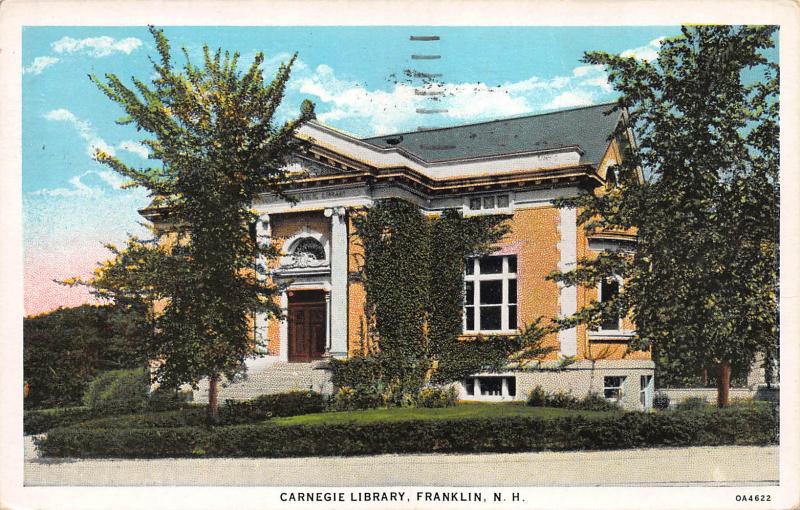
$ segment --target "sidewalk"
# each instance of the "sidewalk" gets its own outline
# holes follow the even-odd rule
[[[732,446],[578,452],[557,452],[494,454],[446,454],[386,455],[367,457],[292,458],[288,459],[236,458],[125,460],[37,459],[30,437],[26,437],[25,486],[67,485],[84,486],[193,485],[268,486],[302,486],[315,479],[319,486],[520,486],[706,485],[713,486],[736,485],[778,485],[778,448]]]

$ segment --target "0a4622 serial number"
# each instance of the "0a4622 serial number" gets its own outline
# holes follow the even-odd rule
[[[738,494],[736,497],[736,502],[766,502],[771,501],[771,496],[769,495]]]

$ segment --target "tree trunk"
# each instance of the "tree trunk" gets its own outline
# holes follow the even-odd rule
[[[718,365],[717,391],[718,391],[718,408],[728,407],[729,403],[730,378],[731,374],[731,366],[730,362],[724,361]]]
[[[209,378],[208,400],[207,415],[208,424],[212,425],[217,424],[219,419],[218,412],[218,384],[219,376],[216,374]]]

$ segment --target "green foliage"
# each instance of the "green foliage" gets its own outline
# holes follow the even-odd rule
[[[777,415],[771,408],[733,407],[721,410],[662,413],[629,413],[593,418],[574,416],[549,419],[525,416],[463,419],[387,421],[381,422],[278,426],[269,423],[210,428],[182,427],[167,429],[88,429],[77,427],[56,429],[35,443],[43,455],[54,457],[190,457],[200,455],[212,457],[277,457],[369,455],[395,453],[462,453],[635,448],[662,446],[766,445],[776,443]]]
[[[710,405],[706,398],[700,397],[689,397],[681,401],[676,404],[676,410],[689,410],[704,409]]]
[[[556,349],[542,345],[549,328],[541,326],[541,318],[537,318],[533,323],[526,325],[518,335],[498,335],[469,337],[458,339],[454,342],[448,342],[449,347],[440,353],[439,365],[432,378],[432,382],[439,384],[462,380],[466,376],[481,372],[500,372],[506,370],[511,362],[519,370],[528,368],[538,370],[538,362]]]
[[[364,424],[382,422],[431,420],[496,419],[514,417],[528,417],[544,419],[552,419],[561,417],[580,416],[590,419],[601,418],[609,414],[604,412],[581,411],[553,408],[529,407],[520,402],[500,403],[485,403],[469,402],[447,407],[432,408],[414,407],[386,407],[361,410],[338,412],[332,411],[275,419],[270,422],[282,426],[307,425],[329,425],[351,423]]]
[[[430,286],[428,300],[428,350],[430,358],[437,364],[430,381],[436,384],[447,384],[479,371],[485,365],[505,365],[508,357],[514,349],[509,346],[513,342],[501,337],[492,337],[485,342],[481,339],[468,342],[459,341],[463,333],[464,273],[465,261],[470,257],[485,254],[510,231],[507,215],[489,215],[464,218],[458,210],[445,210],[439,217],[431,219],[430,234],[430,256],[429,260]]]
[[[152,412],[144,412],[119,416],[108,416],[79,422],[76,427],[87,429],[115,429],[119,430],[126,429],[171,428],[193,426],[206,426],[206,410],[204,405],[196,405],[168,411]]]
[[[442,408],[455,406],[457,404],[458,396],[454,386],[448,386],[447,388],[433,387],[427,387],[422,389],[419,394],[417,403],[418,407],[427,408]]]
[[[220,424],[250,423],[264,420],[273,417],[292,416],[320,412],[326,408],[327,398],[319,393],[311,391],[296,391],[281,394],[263,395],[249,401],[239,401],[227,400],[224,406],[220,407]]]
[[[526,403],[528,406],[539,407],[548,407],[590,411],[617,411],[621,410],[618,404],[609,401],[599,394],[594,393],[590,393],[580,399],[568,392],[560,391],[551,394],[546,392],[542,387],[537,385],[529,393]]]
[[[25,408],[61,406],[79,404],[89,381],[101,371],[140,366],[145,361],[138,344],[149,334],[149,325],[143,312],[118,306],[101,306],[83,305],[75,308],[61,308],[45,314],[25,318],[23,322],[23,333],[24,379],[29,384],[30,392],[25,401]]]
[[[616,134],[625,154],[622,162],[609,170],[616,175],[616,183],[609,181],[606,192],[557,201],[559,205],[580,208],[579,221],[589,234],[600,228],[617,229],[637,228],[638,240],[635,253],[620,251],[603,253],[595,260],[580,260],[576,270],[552,276],[566,285],[592,286],[612,273],[627,279],[617,299],[603,304],[593,303],[560,323],[567,328],[583,322],[595,328],[604,314],[631,315],[639,334],[631,348],[652,348],[660,372],[690,378],[707,369],[730,364],[734,374],[749,367],[758,351],[773,356],[777,350],[778,329],[779,109],[779,66],[764,55],[773,46],[777,27],[749,26],[683,26],[682,35],[662,41],[658,59],[650,62],[598,52],[586,53],[585,63],[604,66],[614,87],[622,94],[613,110],[625,112]],[[634,149],[626,130],[633,129],[639,146]]]
[[[85,406],[77,406],[73,407],[53,408],[48,409],[28,410],[24,411],[23,418],[23,429],[25,435],[39,434],[55,428],[68,426],[96,417],[98,411]]]
[[[118,122],[132,125],[151,136],[143,141],[159,164],[145,168],[132,168],[112,155],[98,151],[95,159],[131,180],[131,185],[145,188],[155,198],[150,210],[159,217],[163,227],[184,243],[180,250],[166,250],[153,243],[131,239],[127,248],[115,251],[116,259],[106,265],[88,282],[99,296],[152,304],[160,300],[166,307],[154,319],[154,332],[143,344],[149,359],[162,360],[156,371],[156,380],[172,388],[186,382],[193,385],[206,376],[215,382],[220,373],[230,378],[241,371],[244,359],[255,354],[249,321],[254,312],[281,314],[272,299],[278,288],[265,275],[267,261],[277,255],[274,247],[259,242],[250,230],[258,218],[250,208],[258,194],[271,193],[286,197],[280,184],[288,178],[285,162],[304,145],[293,136],[300,125],[313,117],[313,105],[305,101],[297,118],[276,126],[272,118],[281,102],[295,56],[281,66],[272,82],[265,82],[262,67],[265,55],[258,53],[245,73],[239,70],[239,55],[218,50],[213,54],[204,46],[202,67],[191,62],[184,48],[185,63],[181,69],[173,65],[169,41],[161,30],[150,28],[158,53],[151,85],[132,77],[133,87],[127,86],[114,74],[90,78],[127,115]]]
[[[394,393],[398,399],[403,399],[405,394],[417,394],[422,385],[430,364],[425,354],[427,349],[424,327],[426,321],[430,276],[420,261],[427,261],[430,255],[429,222],[416,206],[398,199],[388,199],[379,202],[363,214],[354,216],[353,222],[358,238],[364,249],[364,256],[358,277],[366,291],[366,315],[369,321],[370,340],[377,342],[378,350],[372,354],[380,361],[381,379],[385,386],[398,386]]]
[[[143,408],[147,405],[150,384],[149,373],[143,368],[136,368],[103,372],[90,382],[83,397],[83,405],[92,408],[104,408],[126,410],[134,410]]]
[[[67,457],[154,458],[191,457],[207,443],[209,433],[204,427],[151,428],[131,429],[92,429],[77,427],[52,429],[45,438],[35,438],[34,443],[42,456],[49,457]]]
[[[447,384],[479,371],[504,369],[512,355],[514,361],[522,363],[525,359],[539,358],[552,351],[541,346],[546,331],[536,322],[527,326],[520,335],[484,337],[463,340],[464,263],[468,258],[485,254],[510,231],[506,216],[496,215],[465,218],[456,210],[446,210],[438,217],[429,219],[414,205],[398,199],[387,199],[379,202],[353,220],[357,236],[365,251],[360,271],[354,277],[364,285],[367,297],[366,314],[368,320],[367,343],[371,349],[363,356],[332,364],[334,386],[350,388],[339,396],[343,406],[376,405],[380,394],[388,405],[405,405],[416,400],[427,379],[436,384]],[[351,390],[365,395],[363,401],[351,395]]]
[[[381,407],[385,405],[387,400],[382,392],[382,388],[377,382],[374,388],[363,384],[358,390],[349,386],[344,386],[338,387],[331,400],[329,407],[330,411],[351,411],[365,409],[371,409]]]
[[[378,388],[383,379],[382,364],[380,358],[376,356],[368,356],[357,354],[345,359],[339,359],[333,358],[330,360],[331,376],[331,382],[335,388],[349,387],[356,390],[360,390],[368,388]]]
[[[653,399],[653,408],[660,410],[664,410],[669,409],[670,403],[670,398],[666,393],[662,392],[656,392]]]

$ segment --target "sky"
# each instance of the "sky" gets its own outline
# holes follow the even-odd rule
[[[176,64],[184,61],[179,49],[185,46],[194,63],[201,63],[203,45],[239,52],[243,70],[260,50],[265,56],[265,76],[269,76],[295,52],[299,54],[277,120],[295,116],[303,99],[313,100],[319,121],[360,137],[485,120],[607,102],[617,98],[602,68],[581,63],[584,51],[599,50],[644,59],[655,59],[661,39],[679,34],[679,27],[373,27],[163,27],[175,53]],[[91,301],[87,289],[61,286],[53,281],[91,274],[98,262],[110,257],[104,243],[124,244],[128,233],[146,235],[137,210],[147,205],[149,199],[142,189],[120,189],[123,178],[91,158],[96,148],[116,155],[131,165],[146,165],[148,154],[135,127],[115,124],[123,111],[90,82],[88,75],[116,74],[127,85],[133,76],[147,81],[154,74],[149,58],[156,58],[155,45],[146,27],[25,27],[22,42],[22,169],[25,311],[27,316]],[[407,69],[440,74],[440,89],[446,93],[437,101],[413,94],[418,82],[403,75]],[[439,41],[410,41],[411,35],[439,35]],[[417,114],[417,108],[447,110],[436,114]],[[412,55],[442,55],[436,60],[411,59]]]

